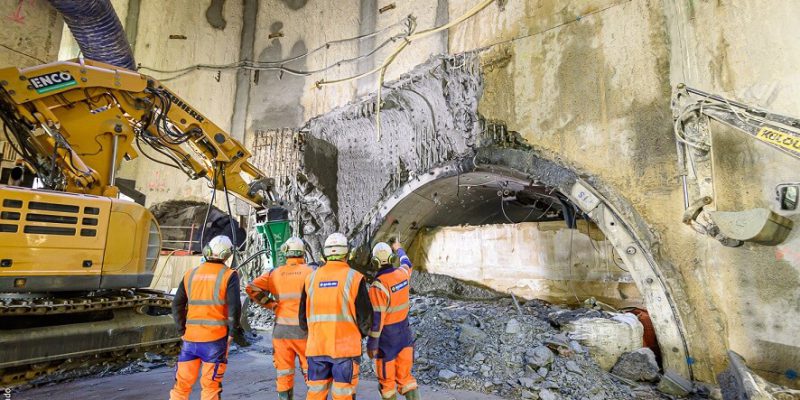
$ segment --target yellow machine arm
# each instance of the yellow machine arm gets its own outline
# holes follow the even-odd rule
[[[260,208],[275,200],[273,189],[274,182],[248,161],[251,154],[242,144],[152,77],[87,59],[52,63],[24,69],[12,68],[0,69],[0,115],[5,135],[25,161],[26,166],[37,174],[47,188],[116,198],[115,173],[123,160],[131,160],[142,154],[162,164],[181,169],[192,179],[208,178],[215,189],[226,189],[252,205]]]

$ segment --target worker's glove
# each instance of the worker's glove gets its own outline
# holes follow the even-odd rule
[[[250,344],[245,337],[243,328],[238,328],[233,331],[232,340],[235,343],[240,347],[248,347],[251,345]]]
[[[374,359],[377,357],[378,353],[378,349],[374,349],[376,350],[367,350],[367,354],[370,359]]]
[[[397,240],[396,239],[391,242],[391,247],[393,251],[397,252],[398,249],[402,248],[402,247],[401,243]]]

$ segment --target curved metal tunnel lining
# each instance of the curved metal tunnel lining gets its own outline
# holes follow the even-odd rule
[[[688,346],[680,316],[660,268],[653,257],[612,204],[587,183],[573,176],[570,184],[559,183],[558,190],[581,209],[600,229],[610,241],[629,269],[651,315],[664,359],[664,367],[674,370],[690,379],[692,375]],[[521,185],[532,180],[530,175],[505,166],[474,164],[460,161],[438,167],[400,187],[379,206],[371,226],[376,227],[370,236],[376,240],[383,240],[390,236],[399,235],[407,240],[416,235],[416,230],[423,226],[449,221],[453,224],[466,223],[465,214],[480,212],[480,204],[463,212],[444,215],[439,211],[422,211],[425,207],[413,206],[422,202],[431,202],[431,196],[437,186],[474,172],[500,177],[504,180],[515,181]],[[412,210],[418,217],[398,221],[392,216],[400,210]],[[591,195],[579,194],[575,190],[582,190]],[[494,190],[490,195],[497,196]]]

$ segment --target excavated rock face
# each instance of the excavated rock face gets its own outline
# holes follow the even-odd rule
[[[317,255],[326,236],[335,231],[343,232],[357,245],[368,242],[373,227],[368,226],[377,204],[401,185],[410,179],[450,160],[471,156],[482,128],[477,110],[483,86],[477,58],[466,56],[452,57],[439,55],[393,82],[385,84],[381,111],[382,129],[379,142],[376,126],[377,96],[373,94],[311,120],[302,130],[301,161],[299,170],[280,190],[292,208],[292,217]]]

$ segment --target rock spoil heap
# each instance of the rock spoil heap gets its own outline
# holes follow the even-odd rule
[[[646,351],[632,353],[619,362],[618,369],[627,375],[623,380],[601,369],[588,353],[588,349],[555,328],[548,321],[548,316],[563,310],[539,301],[530,301],[520,304],[509,298],[492,301],[464,301],[425,296],[414,296],[412,300],[410,320],[416,336],[416,352],[415,375],[420,383],[484,392],[512,399],[661,399],[651,385],[634,383],[636,379],[651,380],[658,376],[658,366],[653,367]],[[372,374],[371,363],[363,362],[362,367],[367,374]]]

